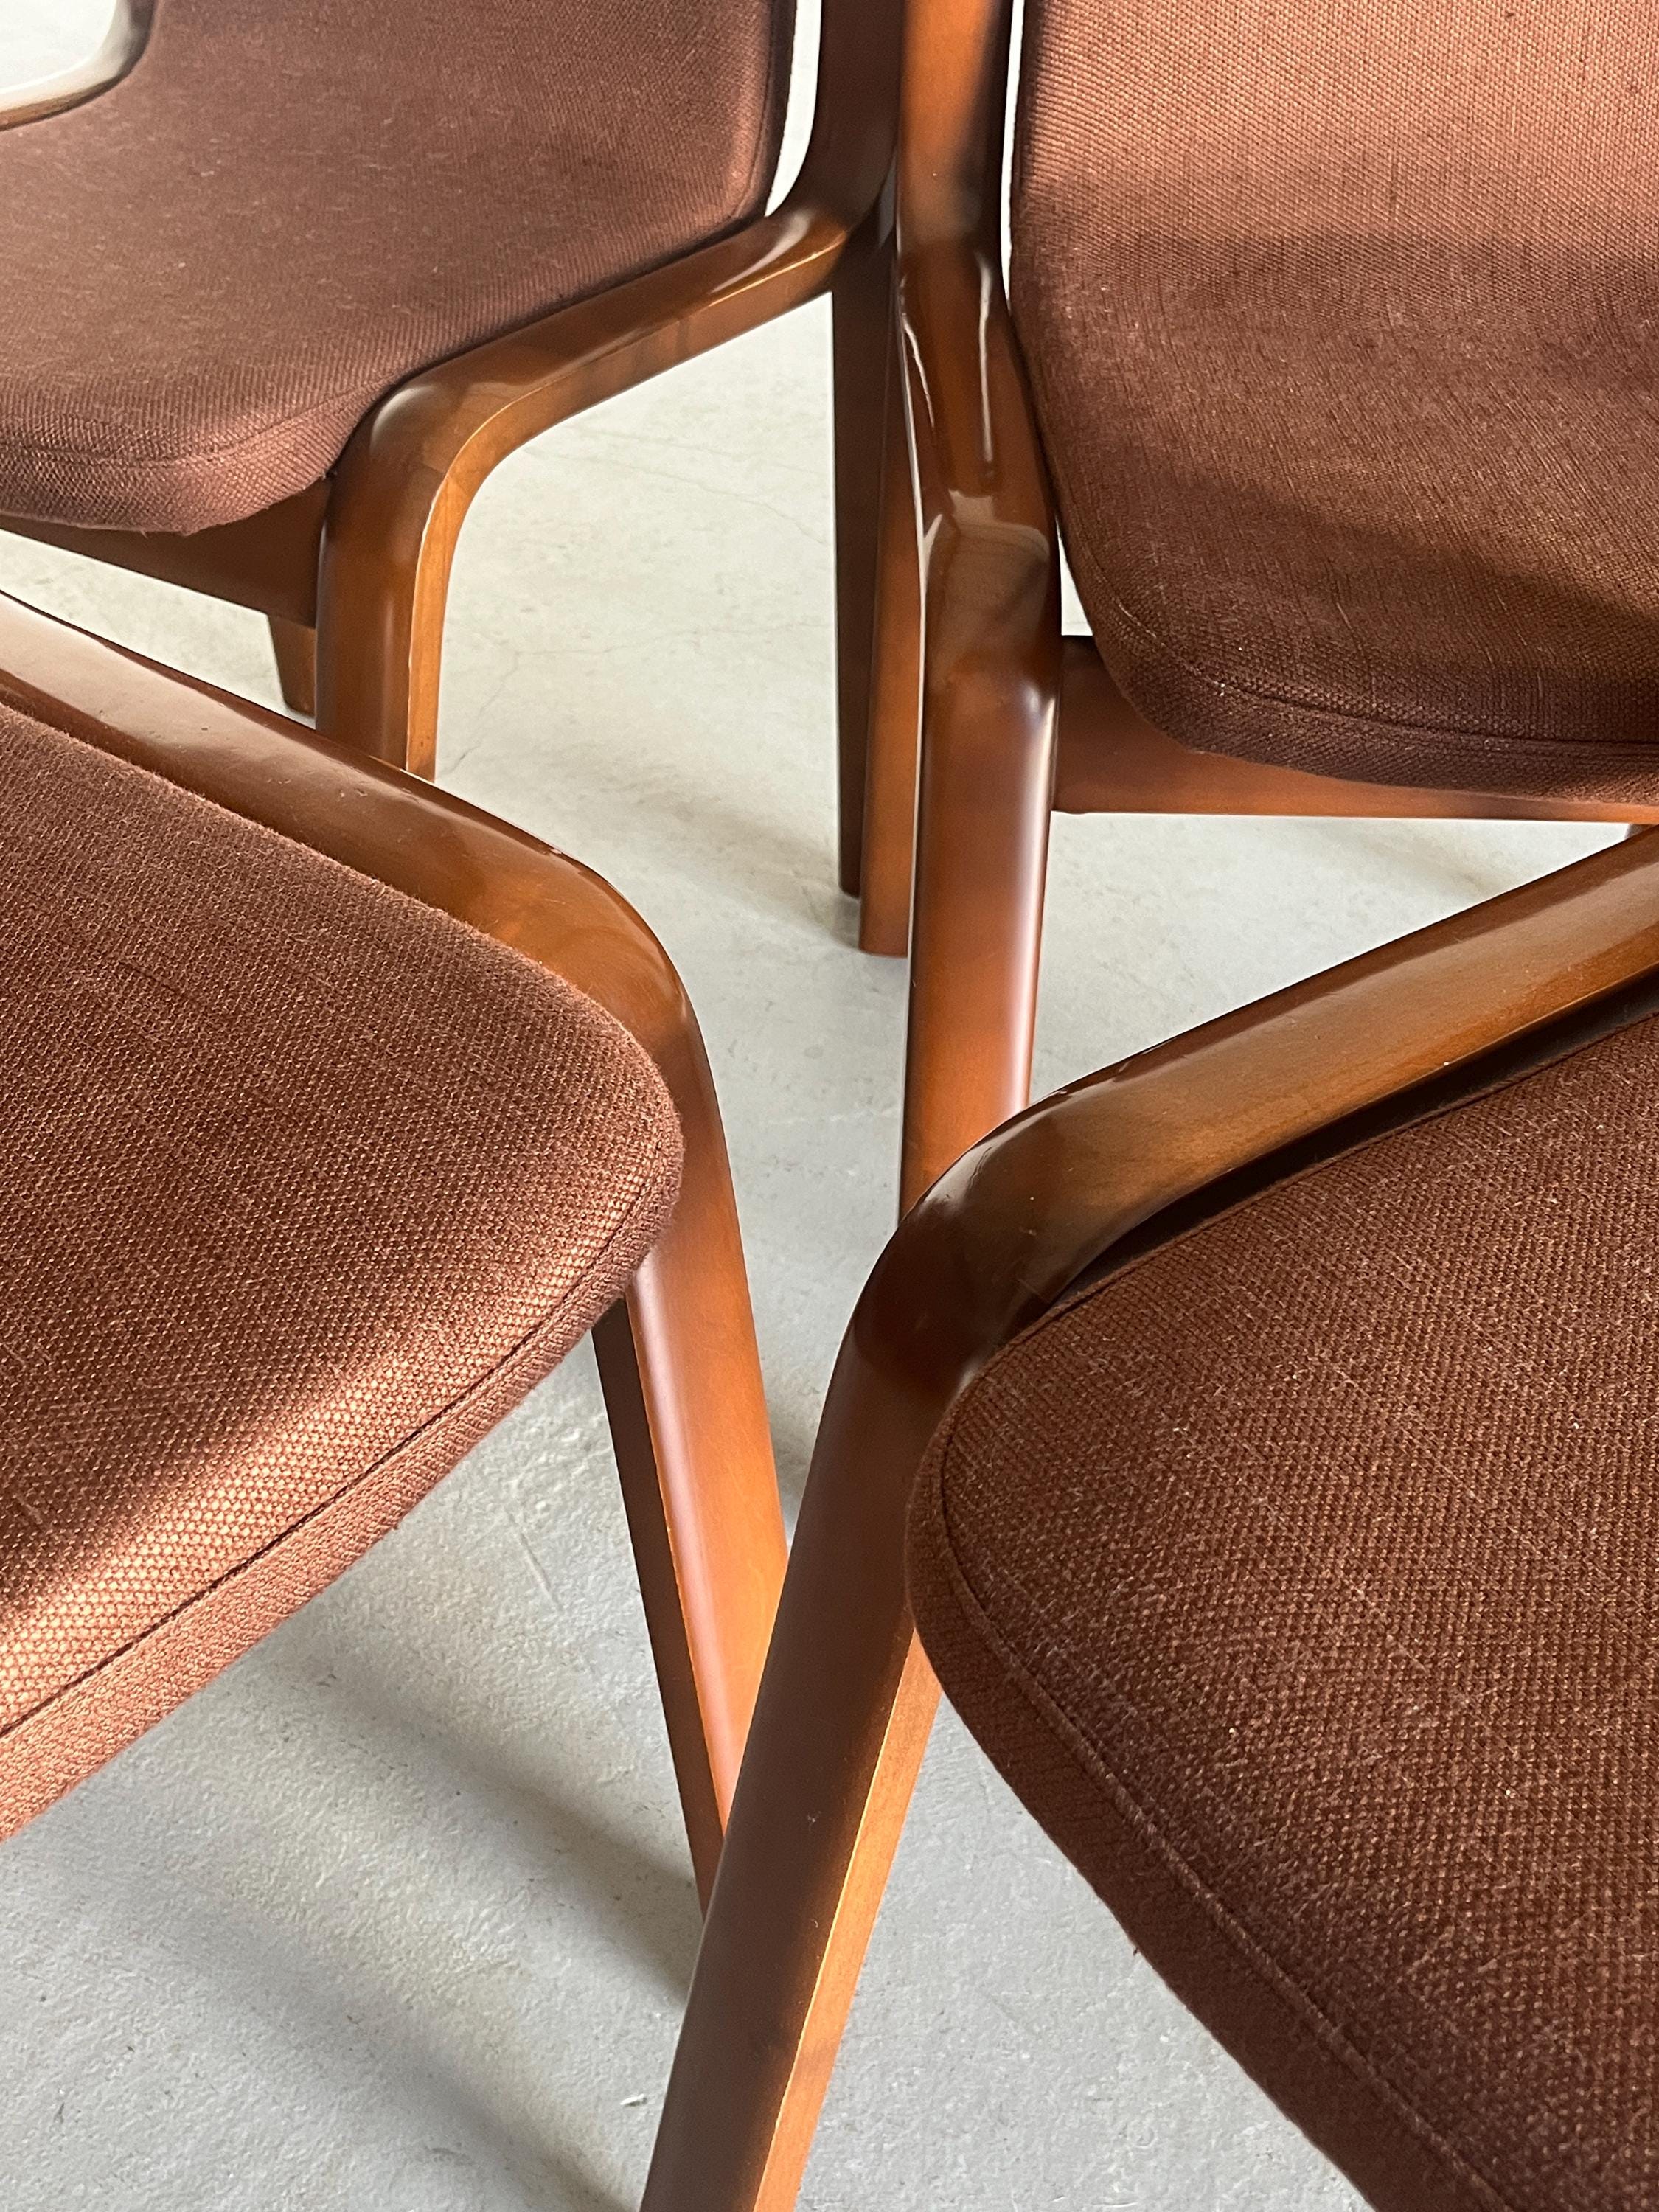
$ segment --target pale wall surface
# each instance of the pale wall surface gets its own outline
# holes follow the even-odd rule
[[[163,1727],[5,1848],[0,1895],[0,2201],[12,2212],[620,2212],[636,2200],[696,1939],[696,1914],[596,1384],[584,1350],[362,1565]],[[785,1480],[796,1491],[839,1330],[890,1221],[903,975],[850,950],[851,914],[834,890],[827,316],[814,309],[557,432],[502,471],[477,504],[455,577],[441,779],[611,873],[666,939],[702,1012],[728,1115]],[[1356,2200],[1165,1993],[948,1717],[931,1753],[807,2184],[814,2212],[1338,2212]],[[1060,820],[1056,828],[1038,1076],[1044,1087],[1589,849],[1599,833],[1506,828]],[[261,625],[251,616],[0,539],[0,585],[192,670],[274,701]],[[0,82],[16,82],[94,44],[105,0],[0,0]]]

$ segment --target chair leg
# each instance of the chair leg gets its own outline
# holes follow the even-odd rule
[[[915,1638],[903,1585],[902,1533],[908,1493],[926,1433],[907,1435],[905,1415],[860,1387],[857,1353],[849,1340],[830,1396],[663,2115],[641,2212],[787,2212],[795,2197],[937,1702],[938,1688]]]
[[[895,276],[890,222],[881,228],[872,217],[872,235],[861,251],[849,252],[831,296],[835,496],[839,804],[839,883],[843,893],[857,897],[861,882],[866,750],[870,720],[878,538],[883,468],[882,424],[885,403]]]
[[[869,250],[850,258],[833,297],[840,770],[840,881],[843,890],[861,899],[860,945],[866,951],[902,956],[908,946],[920,702],[921,610],[918,550],[899,354],[890,216],[884,204],[872,221],[881,227]]]
[[[674,1054],[659,1057],[680,1116],[686,1152],[680,1196],[671,1223],[622,1303],[599,1323],[595,1343],[700,1897],[709,1897],[782,1582],[786,1546],[747,1279],[725,1143],[702,1042],[689,1021]]]
[[[974,1143],[1029,1102],[1054,772],[1056,715],[1053,694],[1034,681],[1023,687],[965,675],[941,684],[927,702],[921,769],[901,1177],[902,1212]]]
[[[316,711],[316,632],[307,625],[276,616],[267,617],[282,697],[289,712],[298,716],[311,718]]]
[[[357,479],[343,466],[325,522],[319,571],[316,662],[317,726],[320,732],[380,760],[430,779],[434,774],[443,629],[454,548],[467,501],[435,483],[398,487],[403,503],[386,506],[378,480],[354,496]]]

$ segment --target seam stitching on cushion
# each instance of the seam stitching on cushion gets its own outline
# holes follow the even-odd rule
[[[1003,1669],[1016,1677],[1034,1714],[1050,1735],[1088,1775],[1103,1783],[1123,1812],[1232,1946],[1347,2068],[1370,2085],[1462,2181],[1471,2186],[1494,2212],[1520,2212],[1519,2207],[1455,2149],[1384,2071],[1357,2046],[1347,2033],[1200,1877],[1133,1791],[1125,1784],[1092,1740],[1026,1662],[1006,1644],[967,1576],[945,1497],[945,1472],[956,1425],[951,1418],[941,1443],[932,1480],[944,1553],[963,1620]],[[1016,1576],[1011,1578],[1030,1604],[1031,1597]]]
[[[1304,714],[1387,732],[1424,732],[1473,740],[1498,756],[1519,750],[1555,754],[1582,752],[1588,757],[1652,762],[1655,748],[1635,743],[1600,744],[1510,734],[1494,727],[1419,721],[1409,717],[1392,717],[1343,707],[1328,706],[1285,692],[1273,691],[1212,673],[1187,659],[1108,588],[1107,594],[1114,611],[1151,647],[1182,672],[1218,693],[1231,693]]]
[[[1553,739],[1508,734],[1494,727],[1423,721],[1326,705],[1212,673],[1187,658],[1126,605],[1117,590],[1104,577],[1102,565],[1087,549],[1087,536],[1079,532],[1074,543],[1084,550],[1079,557],[1099,577],[1102,594],[1113,611],[1148,646],[1182,673],[1216,693],[1229,693],[1300,714],[1379,731],[1422,733],[1474,740],[1498,758],[1517,750],[1553,755],[1583,753],[1587,762],[1599,761],[1651,764],[1656,749],[1637,744],[1595,744],[1568,738]],[[1031,383],[1048,402],[1046,380],[1031,364],[1023,343],[1018,349]]]
[[[591,1261],[584,1280],[572,1285],[551,1312],[525,1334],[465,1390],[428,1417],[419,1427],[264,1545],[106,1656],[0,1729],[0,1745],[18,1730],[36,1722],[55,1705],[128,1656],[160,1632],[179,1621],[223,1587],[277,1552],[293,1535],[388,1468],[439,1425],[465,1408],[507,1367],[557,1327],[600,1264],[659,1194],[642,1188]],[[659,1133],[651,1161],[653,1169],[660,1164],[666,1147]]]
[[[1029,1341],[1058,1318],[1129,1278],[1155,1258],[1202,1236],[1206,1231],[1342,1161],[1352,1160],[1410,1131],[1431,1126],[1480,1100],[1496,1098],[1552,1069],[1566,1066],[1606,1041],[1606,1032],[1572,1045],[1539,1066],[1528,1067],[1363,1140],[1328,1158],[1316,1160],[1151,1248],[1106,1277],[1067,1293],[1001,1349],[959,1396],[934,1433],[937,1460],[932,1482],[952,1577],[962,1592],[963,1614],[998,1658],[1029,1683],[1036,1711],[1065,1747],[1087,1768],[1091,1763],[1194,1895],[1252,1958],[1260,1951],[1263,1969],[1279,1976],[1267,1955],[1201,1884],[1066,1711],[1001,1639],[966,1577],[944,1500],[944,1471],[961,1412],[969,1398]],[[1465,2169],[1452,2149],[1398,2091],[1287,1977],[1283,1977],[1286,2002],[1305,2002],[1310,2015],[1327,2026],[1346,2055],[1387,2094],[1398,2099],[1402,2114],[1477,2186],[1492,2188],[1473,2167]],[[1519,2212],[1509,2200],[1493,2194],[1492,2212]],[[1659,1020],[1650,1013],[1620,1028],[1637,1028]]]
[[[168,471],[176,472],[195,465],[218,463],[259,446],[337,407],[364,392],[380,396],[396,390],[400,384],[426,372],[419,369],[410,371],[386,387],[366,384],[346,386],[291,414],[277,416],[266,425],[217,446],[195,447],[170,454],[131,457],[66,440],[49,447],[9,436],[3,442],[9,451],[39,459],[72,459],[117,465],[131,474],[150,475]],[[441,366],[452,355],[428,367]],[[371,396],[363,408],[374,403]]]

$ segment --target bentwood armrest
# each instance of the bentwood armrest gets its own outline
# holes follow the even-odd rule
[[[672,962],[620,893],[578,863],[459,800],[270,714],[187,680],[0,596],[0,701],[449,915],[551,969],[619,1020],[651,1056],[673,1100],[684,1138],[684,1173],[674,1215],[627,1294],[628,1322],[602,1321],[597,1340],[615,1430],[627,1443],[624,1482],[699,1875],[705,1893],[711,1879],[782,1568],[783,1537],[724,1136],[700,1030]],[[619,1326],[652,1345],[648,1375],[607,1352]],[[659,1643],[659,1624],[683,1615],[690,1634],[687,1649]]]
[[[848,240],[848,226],[826,209],[787,206],[738,232],[621,286],[485,343],[407,380],[372,413],[342,465],[348,473],[393,467],[475,484],[505,453],[580,408],[625,389],[642,375],[711,347],[750,326],[754,294],[781,284],[797,287],[803,301],[823,288]]]
[[[580,864],[501,820],[259,708],[203,685],[0,595],[0,700],[88,741],[451,915],[533,957],[550,961],[556,946],[558,969],[649,1044],[664,1042],[684,1017],[684,994],[665,955],[652,956],[634,918],[620,930],[611,921],[632,912],[617,892]]]
[[[459,527],[483,479],[514,449],[565,418],[829,290],[846,260],[866,246],[872,220],[879,227],[891,167],[897,39],[862,36],[851,9],[835,9],[825,21],[813,132],[797,183],[776,210],[678,260],[465,353],[408,380],[368,413],[336,469],[322,546],[321,599],[339,611],[318,659],[318,719],[322,726],[354,732],[365,749],[401,759],[406,728],[435,726],[436,657],[418,653],[421,634],[439,629]],[[422,741],[409,761],[429,770]]]
[[[239,308],[196,286],[218,249],[205,221],[158,263],[188,315],[217,299],[220,382],[169,428],[163,452],[130,436],[118,362],[89,401],[92,441],[21,442],[6,497],[6,529],[251,605],[271,618],[284,701],[371,755],[430,774],[434,764],[444,609],[456,538],[483,477],[515,448],[585,407],[824,293],[834,293],[842,689],[848,783],[863,758],[867,720],[873,539],[883,468],[890,356],[892,191],[901,0],[839,0],[823,10],[811,131],[799,175],[781,205],[766,212],[789,82],[791,10],[784,0],[708,1],[706,38],[684,10],[657,10],[651,38],[681,53],[671,73],[640,80],[625,141],[594,168],[587,204],[581,132],[599,127],[587,96],[580,127],[512,139],[527,110],[452,112],[469,66],[507,67],[515,56],[483,31],[456,52],[422,47],[408,111],[392,134],[399,160],[425,132],[448,152],[465,136],[490,178],[436,201],[443,238],[409,218],[411,184],[383,205],[380,161],[364,168],[340,130],[365,100],[389,129],[381,96],[380,19],[342,0],[305,21],[310,81],[338,93],[248,150],[237,191],[270,188],[270,228]],[[73,270],[76,223],[97,225],[104,193],[130,210],[146,204],[147,149],[168,210],[193,208],[190,133],[235,141],[239,118],[262,94],[249,48],[208,0],[182,0],[132,93],[139,106],[89,131],[109,175],[96,164],[83,214],[29,169],[18,207],[32,191],[70,226],[44,264]],[[99,63],[34,90],[0,122],[50,113],[112,82],[142,48],[154,0],[132,0]],[[546,17],[533,42],[537,67],[629,70],[628,29],[575,9],[586,45]],[[393,283],[357,288],[331,268],[327,240],[343,226],[355,252],[379,227],[411,258]],[[218,403],[250,341],[245,316],[260,323],[269,387],[252,427]],[[348,392],[313,404],[312,354],[335,347],[343,357],[373,356]],[[283,160],[339,165],[334,199],[309,201]],[[109,271],[89,268],[65,283],[69,311],[94,313]],[[164,392],[170,316],[150,285],[154,366]],[[216,99],[173,95],[194,68]],[[296,291],[290,263],[303,242],[310,273]],[[331,84],[330,40],[338,36],[345,75]],[[105,349],[70,348],[70,362],[103,361]],[[662,165],[688,160],[671,192]],[[274,51],[288,19],[272,4]]]
[[[463,353],[406,381],[372,413],[342,465],[348,478],[368,478],[395,465],[459,491],[475,487],[507,452],[573,413],[827,289],[848,246],[884,193],[892,160],[896,40],[872,37],[852,9],[835,8],[824,23],[813,130],[796,184],[775,210],[664,266]]]
[[[847,222],[822,206],[789,205],[692,254],[472,349],[409,380],[369,412],[335,471],[323,539],[322,593],[342,592],[343,655],[323,654],[319,720],[333,728],[362,727],[391,669],[410,660],[410,633],[441,614],[459,525],[484,479],[514,450],[562,420],[816,295],[830,284],[851,236]],[[387,578],[402,579],[404,589],[387,592]]]
[[[1659,839],[1624,842],[1082,1080],[1009,1121],[945,1173],[910,1212],[872,1276],[849,1332],[843,1361],[880,1368],[883,1385],[925,1398],[924,1442],[952,1396],[994,1351],[1030,1324],[1128,1232],[1164,1208],[1309,1135],[1565,1016],[1659,967]]]
[[[900,1230],[869,1291],[892,1307],[916,1298],[915,1345],[991,1347],[1015,1334],[1128,1232],[1168,1206],[1315,1133],[1566,1016],[1659,967],[1659,848],[1643,838],[1621,843],[1082,1080],[1020,1115],[985,1139],[938,1182]],[[891,1341],[892,1310],[881,1333]]]
[[[1659,970],[1659,854],[1642,840],[1617,847],[1106,1071],[1018,1115],[970,1151],[915,1206],[872,1274],[843,1344],[826,1404],[781,1606],[645,2198],[646,2212],[785,2212],[792,2205],[933,1713],[937,1688],[914,1631],[903,1567],[905,1524],[921,1463],[950,1407],[1001,1348],[1037,1322],[1132,1229],[1218,1181],[1433,1078],[1471,1064]]]
[[[822,64],[818,115],[798,182],[776,210],[668,264],[473,349],[407,380],[371,413],[341,465],[346,489],[362,497],[359,486],[396,468],[411,472],[410,515],[416,512],[421,483],[471,492],[508,451],[573,413],[825,290],[854,235],[882,193],[891,157],[891,58],[851,37],[848,11],[836,10]]]
[[[104,39],[94,54],[52,76],[0,94],[0,129],[13,128],[77,106],[106,91],[130,72],[140,58],[148,39],[154,12],[154,0],[115,0],[114,13]]]

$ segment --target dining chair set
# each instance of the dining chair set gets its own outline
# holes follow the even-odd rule
[[[358,1559],[582,1338],[593,1338],[705,1927],[644,2201],[647,2212],[786,2212],[794,2201],[940,1687],[1010,1785],[1189,2008],[1382,2212],[1634,2212],[1659,2200],[1659,842],[1640,836],[1029,1104],[1048,840],[1053,811],[1659,821],[1659,467],[1654,464],[1659,28],[1636,0],[824,0],[811,137],[798,179],[776,190],[793,34],[787,0],[582,9],[549,0],[123,0],[99,57],[0,110],[0,527],[221,597],[269,620],[285,715],[0,599],[0,1834],[42,1813]],[[841,872],[866,952],[909,958],[900,1222],[850,1320],[787,1549],[729,1164],[696,1016],[647,924],[582,866],[437,788],[440,666],[452,558],[471,501],[510,452],[586,407],[823,295],[833,315]],[[1061,634],[1062,542],[1091,635]]]

